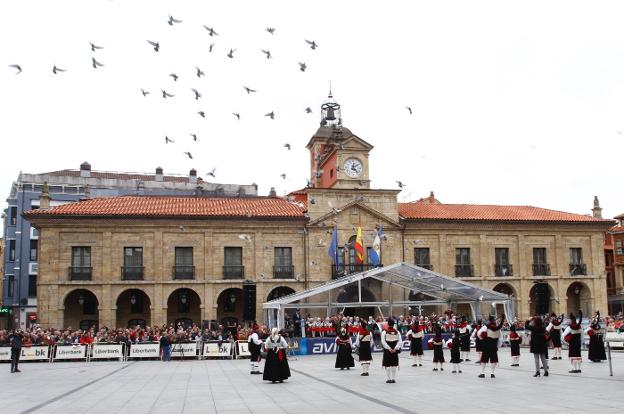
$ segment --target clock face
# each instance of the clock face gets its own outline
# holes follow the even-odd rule
[[[361,161],[355,158],[350,158],[345,161],[344,166],[344,172],[350,177],[359,177],[362,172],[362,165]]]

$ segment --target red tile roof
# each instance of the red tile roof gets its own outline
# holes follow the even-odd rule
[[[623,233],[624,231],[624,226],[614,226],[610,228],[608,232],[613,234],[616,233]]]
[[[31,210],[24,215],[28,217],[47,216],[90,216],[167,217],[221,217],[304,218],[304,209],[295,203],[291,203],[281,198],[265,197],[241,198],[220,198],[145,196],[119,196],[121,197],[100,198],[90,199],[46,209]]]
[[[153,174],[130,173],[114,172],[106,172],[90,171],[90,177],[104,179],[115,179],[130,180],[132,179],[146,181],[155,181],[155,175]],[[51,176],[80,177],[80,171],[67,169],[67,170],[54,171],[46,173]],[[186,176],[181,176],[163,175],[163,181],[168,182],[179,182],[184,183],[189,182],[189,178]],[[197,180],[199,182],[203,181],[202,177],[198,177]]]
[[[434,204],[418,202],[398,203],[399,214],[403,219],[422,220],[454,220],[489,221],[514,221],[531,222],[535,221],[544,222],[575,222],[612,223],[612,220],[595,219],[591,216],[575,214],[529,206],[474,205],[460,204]]]

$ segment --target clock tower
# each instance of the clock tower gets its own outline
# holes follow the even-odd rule
[[[342,125],[341,108],[332,95],[331,89],[328,98],[321,106],[321,118],[320,127],[306,146],[310,151],[310,186],[318,188],[370,189],[369,166],[369,153],[374,147],[355,135]]]

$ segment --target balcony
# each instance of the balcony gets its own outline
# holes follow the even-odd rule
[[[496,264],[495,267],[495,275],[497,276],[504,277],[513,276],[513,268],[511,264]]]
[[[380,264],[376,266],[372,264],[340,264],[338,265],[332,265],[332,279],[336,279],[350,274],[370,270],[384,265]]]
[[[570,264],[569,266],[570,272],[570,276],[587,275],[587,273],[586,264]]]
[[[194,279],[195,275],[195,266],[189,265],[179,265],[177,266],[173,266],[173,279],[180,280],[185,280]]]
[[[143,280],[144,276],[144,266],[121,266],[121,276],[122,280]]]
[[[290,265],[286,266],[274,266],[273,269],[273,277],[276,279],[290,279],[294,278],[294,266]]]
[[[72,266],[67,269],[70,281],[86,281],[92,279],[92,267],[80,266]]]
[[[431,264],[421,264],[415,263],[416,266],[429,270],[433,271],[433,265]]]
[[[534,264],[532,265],[533,273],[534,276],[550,276],[551,274],[550,269],[550,265],[545,263],[537,263],[539,264]]]
[[[227,266],[223,266],[223,278],[226,279],[243,279],[244,277],[244,266],[242,265],[225,265]]]
[[[455,267],[455,276],[458,277],[473,277],[474,275],[474,266],[471,264],[456,264]]]

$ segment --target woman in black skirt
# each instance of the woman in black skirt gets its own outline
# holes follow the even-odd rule
[[[358,349],[359,361],[362,367],[363,372],[362,372],[361,376],[369,376],[369,368],[372,361],[371,344],[373,339],[372,337],[372,333],[367,330],[367,325],[366,321],[362,320],[361,325],[358,331],[355,344]]]
[[[452,373],[463,373],[460,367],[460,363],[462,362],[460,351],[461,353],[461,334],[459,330],[455,330],[453,333],[453,338],[448,341],[446,346],[450,348],[451,358],[449,363],[453,364],[453,368]]]
[[[445,362],[444,357],[442,346],[443,346],[443,341],[441,331],[441,329],[438,325],[436,328],[434,337],[432,338],[433,352],[433,360],[434,366],[433,371],[438,371],[438,364],[440,364],[440,371],[443,371],[443,363]]]
[[[336,337],[335,342],[337,345],[337,353],[335,365],[335,368],[340,368],[341,370],[348,369],[355,366],[354,361],[352,354],[352,349],[350,336],[348,334],[346,328],[343,327],[340,332],[340,335]]]
[[[521,338],[517,333],[515,324],[512,324],[510,328],[509,340],[511,352],[512,362],[511,367],[519,367],[520,350]]]
[[[599,322],[600,315],[598,312],[596,317],[593,321],[590,327],[586,330],[586,334],[590,337],[588,355],[588,359],[593,362],[600,362],[607,359],[605,351],[601,328]]]
[[[554,351],[554,355],[552,360],[561,360],[561,349],[562,345],[561,340],[561,324],[564,318],[563,313],[559,319],[556,315],[552,312],[550,322],[546,329],[549,333],[552,344]]]
[[[579,310],[578,322],[574,315],[570,313],[570,322],[563,334],[564,341],[568,343],[568,356],[573,369],[568,372],[572,373],[581,373],[581,369],[580,369],[582,361],[581,351],[582,335],[582,328],[580,323],[582,320],[582,314]]]
[[[535,367],[536,371],[533,377],[540,377],[540,359],[545,372],[544,373],[544,377],[549,375],[546,357],[547,347],[547,343],[550,339],[544,326],[542,318],[539,316],[534,316],[533,318],[526,321],[525,326],[525,330],[531,331],[530,348],[530,352],[534,354]]]
[[[291,376],[286,353],[288,346],[288,344],[284,338],[280,335],[277,328],[273,328],[271,335],[265,342],[267,353],[263,376],[263,380],[271,381],[273,383],[279,381],[280,383]]]
[[[414,358],[414,362],[411,367],[422,366],[422,359],[423,351],[422,340],[424,335],[423,332],[423,327],[419,321],[414,321],[406,335],[406,336],[410,342],[410,355]]]

